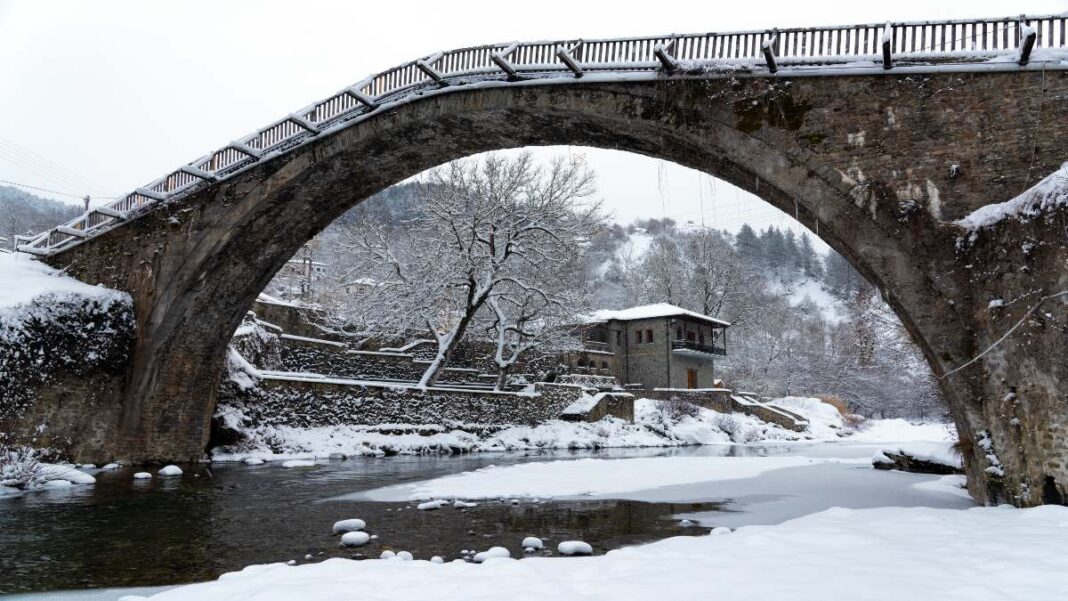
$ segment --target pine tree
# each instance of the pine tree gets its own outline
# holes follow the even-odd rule
[[[791,273],[791,280],[802,272],[800,254],[795,234],[792,230],[787,229],[783,237],[784,247],[784,269]]]
[[[753,260],[758,256],[760,247],[760,242],[754,230],[747,224],[743,224],[735,238],[735,247],[737,252],[744,257]]]
[[[806,276],[811,278],[818,279],[822,278],[823,272],[821,260],[817,255],[810,237],[808,233],[803,233],[800,238],[798,248],[800,267]]]

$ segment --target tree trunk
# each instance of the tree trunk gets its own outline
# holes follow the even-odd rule
[[[470,306],[453,331],[448,337],[443,347],[438,337],[439,343],[437,355],[421,378],[419,386],[424,388],[434,386],[447,365],[456,346],[463,337],[469,325],[480,308],[482,304],[480,301],[477,305]]]
[[[511,365],[502,367],[498,366],[498,371],[497,380],[495,386],[495,390],[500,391],[504,390],[504,388],[507,382],[507,378]]]

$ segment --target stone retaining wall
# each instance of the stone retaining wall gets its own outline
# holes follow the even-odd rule
[[[490,425],[537,424],[556,417],[583,394],[582,388],[548,384],[536,384],[536,392],[527,394],[453,389],[443,387],[424,390],[399,386],[354,385],[324,382],[310,382],[265,378],[258,388],[239,398],[224,400],[225,405],[241,408],[251,425],[280,425],[306,428],[336,425],[431,424],[454,426],[471,424]]]
[[[57,450],[61,457],[81,462],[111,460],[111,453],[101,451],[115,442],[108,437],[122,416],[123,375],[135,334],[134,314],[129,299],[60,296],[38,296],[33,303],[0,314],[0,443],[25,444]]]
[[[676,400],[687,401],[702,407],[723,413],[740,412],[794,431],[804,431],[809,424],[803,417],[783,409],[765,404],[755,400],[738,395],[732,395],[732,390],[719,388],[708,389],[655,389],[634,392],[640,397],[667,401]]]
[[[675,400],[681,400],[688,401],[701,407],[723,413],[728,413],[734,410],[730,397],[731,393],[730,389],[660,389],[636,391],[633,393],[642,398],[670,401]]]
[[[633,394],[618,392],[606,392],[597,394],[592,398],[588,410],[564,414],[561,418],[567,421],[575,421],[596,422],[608,416],[616,417],[630,423],[634,423],[634,412],[635,398]]]
[[[420,379],[428,366],[411,354],[368,351],[351,351],[342,346],[283,337],[278,371],[305,372],[341,378],[363,380],[391,380],[415,382]],[[464,384],[494,382],[492,378],[482,378],[477,370],[447,367],[439,380],[441,384]]]

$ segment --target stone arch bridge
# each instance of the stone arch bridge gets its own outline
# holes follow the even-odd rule
[[[94,436],[73,437],[76,456],[134,460],[202,458],[229,339],[258,293],[297,249],[347,209],[385,187],[442,163],[483,151],[542,145],[577,145],[624,150],[675,162],[726,180],[796,217],[879,287],[937,373],[959,432],[972,494],[981,501],[1024,505],[1064,501],[1068,492],[1068,297],[1043,298],[1068,288],[1068,208],[1052,203],[1049,212],[1026,221],[1008,218],[978,229],[961,220],[981,207],[1014,198],[1046,178],[1047,189],[1068,156],[1068,60],[1063,16],[995,20],[888,24],[615,40],[493,45],[435,54],[369,78],[220,149],[113,203],[19,246],[85,281],[128,291],[134,297],[137,329],[132,358],[116,382],[122,394],[89,417],[76,406],[30,409],[25,426],[46,413],[56,429],[77,433],[91,422]],[[1019,329],[978,360],[966,365],[1024,317]]]

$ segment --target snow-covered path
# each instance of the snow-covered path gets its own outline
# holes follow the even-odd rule
[[[481,565],[459,562],[437,565],[426,561],[333,559],[316,564],[293,567],[282,564],[254,566],[212,582],[177,588],[151,597],[157,601],[207,601],[241,599],[248,601],[289,601],[293,599],[415,601],[574,599],[617,601],[659,599],[755,599],[899,601],[903,599],[1052,601],[1063,599],[1068,586],[1068,555],[1063,553],[1063,542],[1068,533],[1068,508],[1049,506],[1032,509],[978,508],[963,511],[917,508],[833,509],[775,526],[748,526],[727,534],[675,538],[588,558],[493,559]]]

